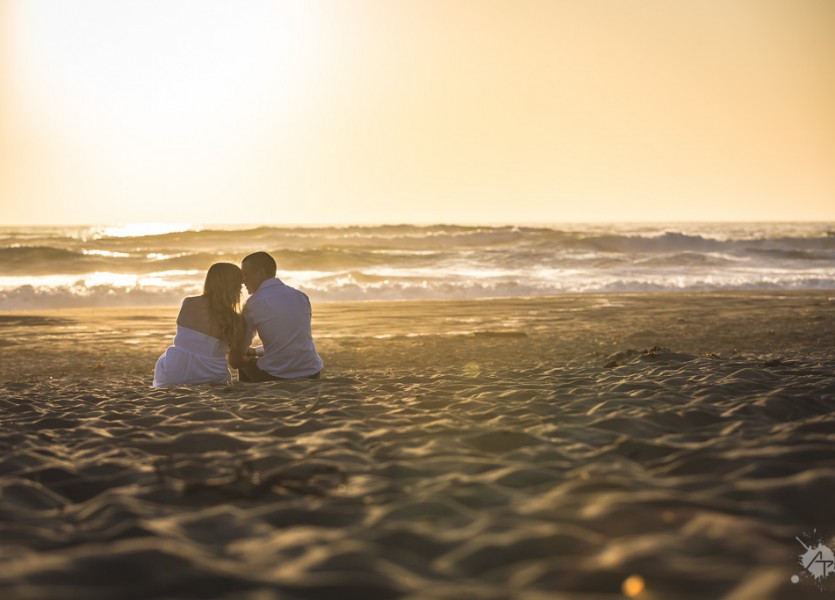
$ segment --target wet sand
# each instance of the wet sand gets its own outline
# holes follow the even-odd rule
[[[835,549],[835,301],[828,292],[759,293],[590,295],[483,301],[323,304],[314,306],[314,336],[327,367],[322,380],[150,389],[154,362],[172,340],[176,309],[109,309],[0,314],[0,598],[529,598],[636,598],[818,599],[835,589],[835,575],[817,580],[797,561],[816,536]]]

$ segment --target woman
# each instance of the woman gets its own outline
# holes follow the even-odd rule
[[[207,271],[203,295],[185,298],[177,319],[177,331],[174,342],[158,360],[155,367],[153,386],[158,387],[172,385],[210,383],[228,383],[231,377],[226,358],[228,349],[239,351],[244,342],[245,328],[240,312],[240,302],[242,282],[242,273],[239,267],[230,263],[216,263]]]

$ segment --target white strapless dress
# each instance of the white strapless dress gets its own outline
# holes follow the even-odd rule
[[[174,342],[156,362],[154,376],[153,387],[208,383],[225,383],[231,381],[231,375],[226,358],[227,344],[216,338],[188,328],[178,325]]]

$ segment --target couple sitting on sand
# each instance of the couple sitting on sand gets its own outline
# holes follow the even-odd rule
[[[208,270],[202,295],[184,298],[177,320],[177,331],[174,342],[158,360],[155,367],[153,387],[184,384],[225,383],[231,380],[229,366],[238,369],[239,381],[258,382],[285,379],[318,378],[323,364],[315,348],[311,332],[311,306],[307,296],[276,278],[276,261],[266,252],[256,252],[243,259],[241,269],[230,263],[216,263]],[[243,309],[239,311],[242,283],[251,295]],[[256,332],[263,343],[263,347],[249,347]]]

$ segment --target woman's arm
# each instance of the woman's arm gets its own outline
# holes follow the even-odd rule
[[[176,321],[176,325],[183,325],[184,321],[188,321],[188,312],[187,305],[190,298],[186,296],[181,303],[181,305]]]
[[[247,356],[247,350],[251,339],[247,341],[248,329],[244,321],[243,317],[239,317],[239,321],[236,328],[236,333],[228,349],[227,357],[229,364],[232,368],[238,369],[248,362],[252,361],[253,357]]]

